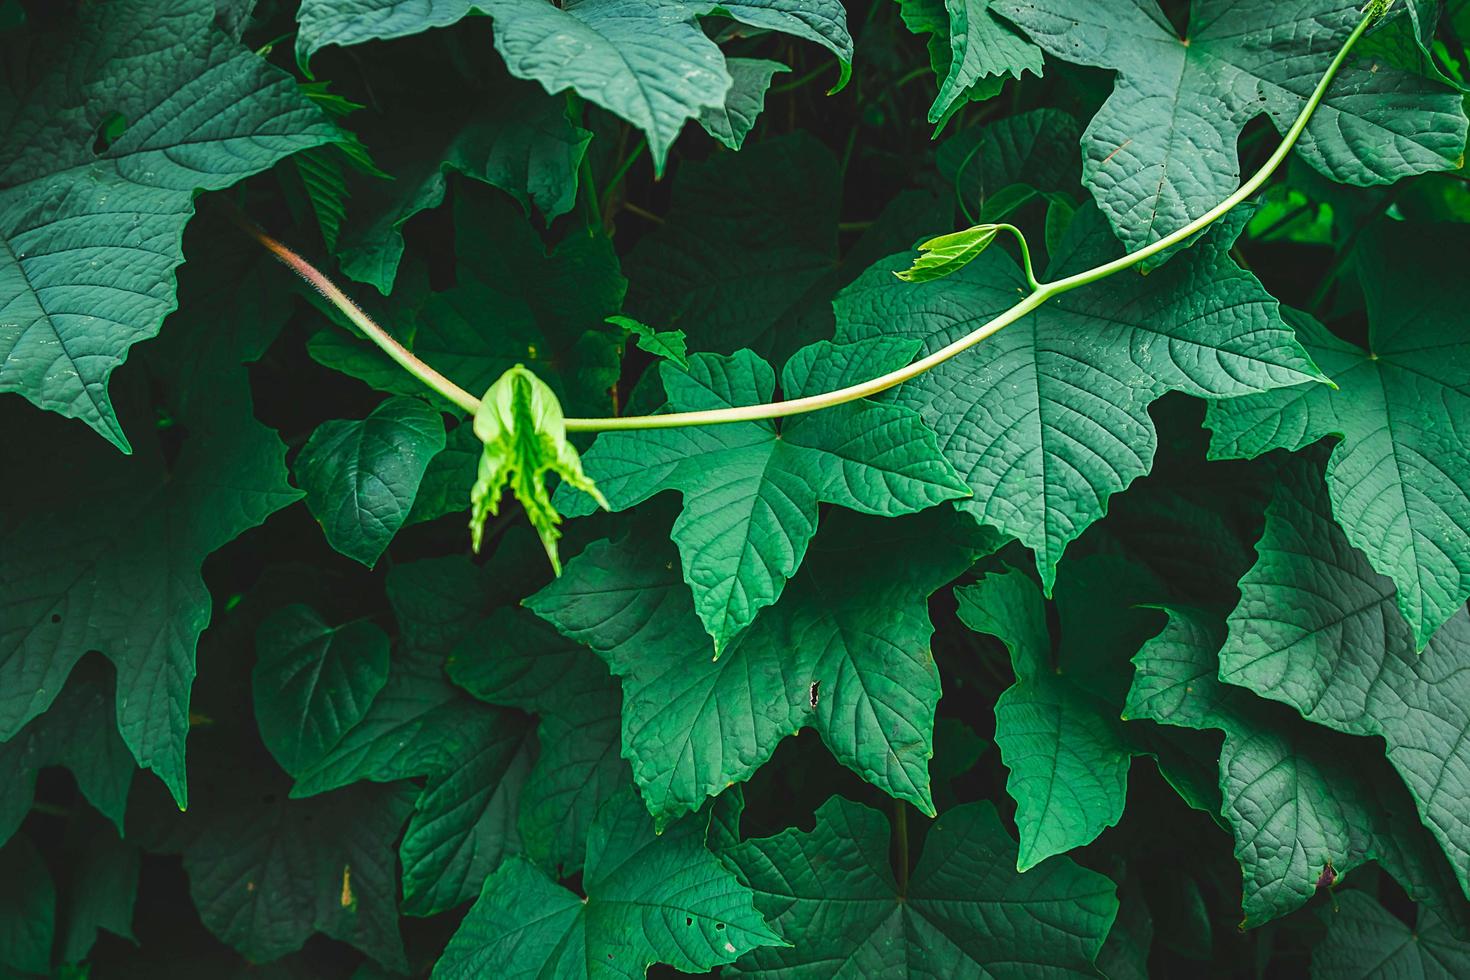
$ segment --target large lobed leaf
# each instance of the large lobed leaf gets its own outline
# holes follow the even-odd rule
[[[1245,123],[1263,113],[1283,132],[1292,124],[1335,53],[1361,16],[1358,0],[1193,0],[1184,37],[1179,36],[1156,0],[1117,0],[1103,5],[1090,0],[995,0],[993,7],[1054,57],[1117,71],[1116,87],[1083,134],[1084,181],[1129,251],[1171,233],[1210,209],[1237,187],[1241,175],[1235,144]],[[1358,60],[1345,66],[1303,133],[1296,151],[1319,171],[1336,180],[1357,185],[1384,184],[1427,171],[1455,169],[1464,150],[1467,123],[1459,94],[1437,83],[1374,62]]]
[[[880,812],[835,796],[819,809],[810,833],[793,828],[771,837],[736,844],[724,852],[727,860],[756,894],[756,904],[792,946],[763,948],[741,957],[731,974],[763,980],[794,976],[834,976],[920,978],[927,980],[962,976],[1063,978],[1096,976],[1095,961],[1119,908],[1112,881],[1059,857],[1023,875],[1012,870],[1017,848],[989,802],[964,805],[942,813],[926,839],[922,859],[900,887],[889,861],[889,827]]]
[[[1397,607],[1410,624],[1418,649],[1470,599],[1470,453],[1464,433],[1470,432],[1470,345],[1464,334],[1465,311],[1470,299],[1463,270],[1470,259],[1470,237],[1464,230],[1439,226],[1389,226],[1380,228],[1360,252],[1356,269],[1366,297],[1369,326],[1367,351],[1339,338],[1306,314],[1289,313],[1307,349],[1336,386],[1309,386],[1212,404],[1206,422],[1214,433],[1209,451],[1213,457],[1252,457],[1276,448],[1295,450],[1328,436],[1338,437],[1326,475],[1334,515],[1352,544],[1363,551],[1375,569],[1395,582]]]
[[[290,153],[330,141],[337,131],[284,74],[212,27],[215,9],[211,0],[121,0],[83,6],[80,18],[65,35],[11,39],[0,59],[13,63],[0,94],[0,274],[0,391],[18,391],[38,406],[83,421],[126,452],[131,450],[108,393],[108,379],[135,343],[153,336],[175,304],[174,270],[183,261],[182,238],[200,190],[217,190],[270,167]],[[111,117],[120,118],[126,129],[99,152],[97,129]]]
[[[1034,550],[1045,590],[1050,591],[1058,561],[1069,543],[1106,512],[1108,498],[1150,470],[1157,438],[1147,408],[1168,390],[1201,397],[1232,397],[1319,380],[1321,375],[1278,314],[1278,305],[1254,276],[1240,269],[1226,254],[1238,226],[1219,229],[1185,255],[1146,277],[1128,271],[1064,294],[991,338],[899,388],[893,400],[920,413],[937,433],[945,454],[975,493],[961,507]],[[962,337],[1022,299],[1027,287],[1018,265],[999,248],[992,248],[959,272],[942,280],[911,285],[892,276],[911,262],[906,254],[880,261],[836,299],[839,342],[892,336],[920,341],[926,355]],[[1052,261],[1051,277],[1082,270],[1117,256],[1118,248],[1095,206],[1079,211]]]
[[[807,725],[816,729],[838,760],[887,792],[934,813],[928,771],[940,677],[929,646],[927,597],[1001,542],[938,508],[912,518],[882,520],[835,513],[781,603],[767,610],[716,659],[678,572],[672,547],[648,524],[619,541],[594,543],[568,565],[566,575],[525,602],[566,636],[590,645],[623,680],[623,749],[648,806],[661,823],[700,806],[732,783],[746,780],[770,757],[782,739]]]

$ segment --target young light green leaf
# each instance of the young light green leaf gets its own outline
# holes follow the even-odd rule
[[[13,137],[0,152],[0,391],[16,391],[43,409],[81,420],[124,451],[131,451],[108,394],[108,379],[135,343],[154,336],[175,304],[174,272],[183,260],[181,239],[201,190],[218,190],[270,167],[291,153],[335,139],[337,129],[298,92],[291,78],[213,28],[213,0],[119,0],[83,8],[69,33],[31,39],[30,70],[7,73],[0,85],[0,113]],[[94,149],[98,120],[109,112],[124,121],[125,130],[101,150]]]
[[[584,473],[578,453],[567,439],[561,406],[548,386],[519,363],[499,378],[484,395],[474,418],[474,432],[483,444],[477,479],[471,490],[471,533],[474,550],[479,551],[485,519],[498,513],[502,494],[507,486],[522,505],[539,536],[554,570],[559,576],[561,568],[556,546],[561,518],[544,483],[547,473],[556,473],[564,483],[588,495],[605,509],[612,509],[592,479]]]
[[[1296,0],[1244,5],[1222,0],[1198,0],[1190,6],[1190,22],[1182,39],[1154,0],[1114,5],[1087,0],[993,0],[992,6],[1054,57],[1118,72],[1113,93],[1089,125],[1083,141],[1085,182],[1129,252],[1179,229],[1233,192],[1241,180],[1236,143],[1245,121],[1264,112],[1283,133],[1292,124],[1321,74],[1361,15],[1356,0]],[[1466,118],[1459,94],[1440,85],[1376,63],[1347,63],[1297,143],[1297,152],[1319,171],[1337,181],[1359,185],[1384,184],[1427,171],[1455,169],[1465,146]]]
[[[715,659],[664,531],[666,523],[639,525],[622,540],[592,544],[568,566],[568,574],[524,603],[569,638],[590,645],[623,681],[623,750],[650,811],[660,824],[693,810],[732,784],[749,779],[784,739],[806,725],[815,729],[838,760],[890,795],[909,801],[926,813],[934,812],[928,769],[940,686],[930,644],[929,596],[1002,542],[946,509],[936,508],[909,518],[872,518],[842,512],[831,515],[786,595]]]
[[[389,640],[380,628],[368,621],[358,621],[331,628],[311,607],[297,604],[280,609],[263,621],[256,635],[257,662],[252,672],[252,691],[256,718],[262,741],[287,773],[296,775],[319,762],[364,715],[388,678]]]
[[[609,317],[606,322],[622,328],[627,336],[635,337],[638,348],[657,357],[668,359],[686,371],[689,366],[686,335],[682,330],[659,331],[631,317],[618,315]]]
[[[445,433],[440,413],[420,399],[400,396],[383,401],[363,420],[331,420],[318,426],[295,460],[294,473],[306,496],[307,504],[334,549],[372,568],[405,522],[430,459],[445,447]]]
[[[1157,437],[1148,407],[1169,390],[1201,397],[1233,397],[1318,380],[1322,376],[1279,315],[1279,306],[1256,279],[1227,256],[1238,225],[1226,224],[1179,258],[1146,277],[1126,272],[1064,294],[972,350],[897,388],[892,402],[914,409],[935,429],[945,453],[975,494],[958,506],[1035,550],[1044,588],[1049,592],[1062,551],[1106,511],[1108,498],[1150,470]],[[1023,273],[1004,250],[992,248],[950,277],[923,284],[900,283],[890,274],[911,264],[902,254],[878,262],[835,300],[839,342],[879,337],[920,340],[923,354],[933,353],[1009,308],[1030,290]],[[1046,275],[1053,278],[1117,257],[1119,249],[1097,208],[1089,204],[1072,221]]]
[[[694,592],[695,605],[719,652],[781,594],[817,528],[818,504],[825,501],[865,513],[890,516],[913,513],[966,494],[966,488],[940,453],[933,434],[911,410],[864,400],[785,420],[735,423],[707,427],[602,433],[587,454],[587,464],[614,510],[625,510],[667,489],[681,492],[685,505],[673,530],[686,580]],[[731,357],[701,353],[691,357],[688,372],[663,362],[660,374],[670,410],[686,411],[762,403],[774,397],[775,371],[748,350]],[[828,391],[867,379],[908,362],[913,343],[884,339],[855,345],[813,344],[794,355],[783,369],[782,388],[787,398]],[[590,513],[589,502],[562,495],[569,514]]]
[[[907,282],[923,283],[943,278],[959,270],[979,256],[994,240],[1000,228],[994,224],[982,224],[930,239],[918,245],[917,249],[921,254],[908,269],[893,271],[896,277]]]
[[[1012,870],[1017,848],[990,802],[966,804],[942,813],[925,840],[923,854],[912,875],[897,880],[889,861],[890,829],[881,812],[834,796],[819,808],[811,832],[789,829],[773,837],[745,841],[725,851],[725,859],[756,894],[756,905],[790,942],[789,947],[758,949],[742,957],[728,975],[764,980],[791,977],[860,977],[913,978],[1015,976],[1051,978],[1096,976],[1094,964],[1119,908],[1111,880],[1061,857],[1021,875]]]
[[[1229,618],[1229,635],[1220,654],[1220,679],[1297,708],[1308,720],[1355,735],[1383,737],[1389,759],[1413,796],[1421,818],[1438,839],[1463,887],[1470,893],[1470,836],[1459,800],[1466,795],[1470,747],[1470,677],[1463,668],[1470,658],[1470,615],[1463,608],[1436,633],[1422,653],[1417,652],[1412,631],[1396,607],[1393,583],[1375,571],[1334,522],[1319,466],[1302,459],[1284,468],[1269,508],[1256,563],[1239,583],[1241,599]]]
[[[782,944],[754,908],[751,892],[704,847],[705,821],[692,816],[657,836],[649,816],[630,789],[604,803],[589,836],[582,886],[586,899],[567,889],[523,859],[511,859],[492,877],[450,941],[432,974],[434,980],[479,980],[486,977],[573,976],[638,978],[656,961],[686,973],[706,972],[755,948]]]
[[[739,150],[764,108],[765,94],[775,73],[790,73],[789,67],[777,62],[764,59],[731,58],[725,63],[733,81],[722,106],[702,109],[698,118],[705,131],[732,150]]]
[[[1441,625],[1460,611],[1470,594],[1470,448],[1461,434],[1470,430],[1470,345],[1463,327],[1470,294],[1463,271],[1470,260],[1470,232],[1447,226],[1383,226],[1362,246],[1357,275],[1366,296],[1369,322],[1368,351],[1340,339],[1306,314],[1288,313],[1309,353],[1334,381],[1335,387],[1312,385],[1211,404],[1206,423],[1214,432],[1210,447],[1212,458],[1252,457],[1277,448],[1295,450],[1328,436],[1339,436],[1325,474],[1335,516],[1352,544],[1366,554],[1374,569],[1395,581],[1397,606],[1412,627],[1416,646],[1422,648]]]

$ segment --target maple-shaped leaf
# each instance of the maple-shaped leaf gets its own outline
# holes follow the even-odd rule
[[[1437,844],[1419,821],[1406,789],[1372,744],[1309,724],[1287,710],[1220,681],[1218,652],[1226,637],[1225,616],[1193,607],[1174,607],[1163,631],[1144,645],[1133,659],[1137,669],[1125,708],[1125,718],[1150,718],[1163,724],[1224,732],[1218,767],[1224,814],[1232,830],[1243,879],[1244,926],[1250,927],[1296,910],[1318,893],[1321,883],[1338,879],[1371,860],[1395,876],[1413,899],[1452,921],[1468,922],[1465,901]]]
[[[1234,191],[1241,180],[1236,144],[1247,121],[1264,113],[1282,133],[1292,125],[1335,54],[1362,16],[1359,0],[1285,0],[1269,3],[1241,3],[1236,0],[1195,0],[1182,38],[1156,0],[1100,4],[1090,0],[993,0],[992,6],[1055,58],[1117,71],[1114,90],[1083,134],[1084,181],[1128,250],[1134,250],[1187,225]],[[1459,94],[1435,82],[1368,60],[1345,64],[1299,140],[1296,151],[1316,169],[1335,180],[1356,185],[1384,184],[1427,171],[1455,169],[1465,146],[1466,118]]]
[[[335,127],[299,92],[291,78],[213,27],[215,4],[209,0],[121,0],[82,7],[77,22],[60,35],[8,36],[0,59],[30,68],[7,73],[0,85],[0,127],[10,135],[0,152],[0,389],[18,392],[40,407],[83,421],[126,452],[130,448],[108,393],[108,379],[135,343],[154,336],[175,304],[174,270],[183,262],[182,237],[199,191],[223,189],[297,151],[327,142],[336,136]],[[109,117],[121,120],[122,133],[99,142],[98,125]]]
[[[453,681],[483,701],[522,709],[540,716],[537,731],[539,753],[521,792],[518,830],[526,856],[562,879],[581,870],[588,831],[600,806],[632,776],[620,753],[620,692],[606,665],[588,648],[563,637],[549,625],[524,610],[501,607],[469,631],[450,654],[445,668]]]
[[[434,968],[433,980],[477,980],[484,977],[566,976],[641,978],[652,963],[666,963],[685,973],[704,972],[756,948],[781,944],[756,911],[751,894],[704,846],[707,818],[692,816],[656,835],[650,817],[630,790],[622,791],[603,804],[589,835],[582,881],[585,898],[565,888],[524,859],[512,859],[490,878]]]
[[[935,437],[915,412],[898,406],[860,401],[785,419],[601,434],[586,455],[586,467],[613,510],[623,510],[668,489],[683,495],[683,508],[672,532],[698,613],[720,651],[755,619],[757,611],[775,602],[800,564],[817,526],[819,502],[831,503],[872,515],[906,515],[967,494],[968,489],[939,451]],[[687,372],[666,361],[659,366],[670,411],[697,411],[769,402],[775,395],[775,371],[752,352],[730,355],[692,354]],[[826,392],[874,377],[908,362],[916,346],[910,341],[884,339],[844,346],[821,341],[794,354],[782,371],[781,388],[787,398]],[[585,499],[563,492],[558,497],[572,514],[589,512]]]
[[[1322,909],[1327,928],[1326,937],[1312,948],[1311,980],[1336,980],[1348,977],[1422,977],[1428,980],[1449,980],[1470,974],[1470,943],[1454,935],[1441,918],[1429,910],[1418,910],[1413,928],[1363,890],[1347,890],[1335,896],[1331,905]]]
[[[1309,720],[1350,734],[1383,737],[1388,758],[1413,795],[1420,816],[1443,848],[1462,885],[1470,894],[1470,836],[1460,801],[1469,792],[1470,736],[1470,613],[1461,608],[1419,653],[1411,629],[1396,606],[1393,583],[1375,571],[1334,522],[1319,465],[1298,459],[1284,469],[1266,516],[1265,530],[1257,546],[1258,560],[1240,582],[1240,601],[1229,617],[1229,632],[1220,656],[1219,678],[1295,708]]]
[[[222,249],[210,259],[191,265],[181,290],[185,305],[169,320],[170,333],[148,347],[118,401],[131,421],[153,437],[132,456],[92,453],[86,434],[54,417],[7,419],[3,470],[27,473],[26,481],[7,481],[0,489],[0,666],[0,738],[8,738],[53,703],[72,667],[89,651],[98,650],[116,665],[116,720],[121,736],[140,765],[157,773],[182,806],[187,800],[184,761],[197,643],[211,616],[211,598],[200,572],[205,557],[301,496],[286,480],[285,446],[275,432],[256,421],[243,362],[259,357],[289,315],[289,299],[276,280],[239,269]],[[181,438],[164,443],[164,420]]]
[[[790,948],[758,949],[742,957],[727,974],[769,980],[783,977],[830,976],[926,978],[971,976],[1096,977],[1094,964],[1119,908],[1112,881],[1065,858],[1053,859],[1022,875],[1013,870],[1017,848],[990,802],[968,804],[943,812],[925,838],[923,854],[912,874],[897,879],[890,863],[890,828],[882,812],[834,796],[818,809],[811,832],[792,828],[770,838],[748,840],[727,849],[723,855],[756,894],[756,906],[790,943]]]
[[[834,513],[781,602],[766,611],[716,659],[678,571],[674,549],[656,526],[640,525],[620,541],[594,543],[568,565],[567,574],[524,603],[568,637],[590,645],[623,681],[622,746],[649,809],[661,823],[700,806],[732,783],[746,781],[772,754],[781,740],[807,725],[815,728],[838,760],[888,793],[933,814],[928,769],[941,680],[928,643],[933,631],[926,604],[929,596],[1001,542],[951,512],[937,509],[908,519],[881,519]]]
[[[1232,397],[1317,380],[1322,377],[1279,316],[1277,302],[1226,254],[1239,223],[1214,232],[1188,252],[1146,277],[1127,271],[1063,294],[974,348],[899,387],[893,401],[918,411],[937,432],[944,452],[975,493],[959,506],[1034,550],[1045,590],[1050,591],[1057,563],[1068,544],[1105,513],[1109,497],[1149,471],[1158,438],[1147,409],[1167,391],[1180,391],[1200,397]],[[920,340],[925,355],[951,343],[1015,304],[1029,291],[1019,266],[999,247],[992,247],[960,271],[931,283],[904,283],[892,275],[911,264],[907,253],[878,262],[836,299],[839,342],[884,337]],[[1051,279],[1117,257],[1119,248],[1095,206],[1079,210],[1051,263]]]
[[[561,407],[550,388],[522,365],[516,365],[495,382],[484,395],[474,416],[474,433],[483,443],[477,479],[471,490],[471,534],[474,550],[479,551],[485,518],[498,514],[503,491],[508,487],[523,507],[544,548],[554,570],[560,575],[561,566],[556,547],[562,518],[553,505],[551,491],[544,485],[547,474],[555,473],[565,485],[588,495],[603,508],[611,507],[592,478],[585,474],[576,448],[568,441]]]
[[[1463,272],[1470,259],[1470,234],[1451,226],[1382,226],[1362,248],[1356,270],[1366,298],[1369,327],[1367,351],[1338,338],[1307,314],[1288,313],[1305,347],[1337,387],[1311,386],[1211,404],[1206,423],[1213,431],[1211,457],[1252,457],[1280,447],[1294,451],[1330,435],[1339,437],[1325,473],[1335,516],[1352,544],[1366,554],[1375,569],[1395,581],[1398,607],[1412,627],[1418,648],[1470,598],[1470,450],[1462,434],[1470,431],[1470,341],[1465,337],[1464,318],[1470,295]]]
[[[1014,568],[988,575],[975,584],[956,589],[960,620],[973,630],[995,636],[1007,646],[1016,680],[995,702],[995,740],[1008,771],[1007,790],[1016,801],[1020,843],[1017,868],[1026,871],[1049,857],[1088,843],[1122,817],[1131,757],[1147,750],[1118,720],[1126,682],[1120,671],[1152,629],[1156,614],[1133,606],[1157,592],[1151,577],[1129,563],[1110,557],[1087,557],[1068,563],[1056,591],[1060,639],[1054,646],[1041,591],[1027,574]]]

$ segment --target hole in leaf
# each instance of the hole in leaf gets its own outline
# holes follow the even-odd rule
[[[52,614],[50,620],[53,624],[57,624],[61,622],[62,618],[59,614]]]
[[[97,126],[94,136],[93,149],[95,153],[100,154],[106,152],[127,129],[127,119],[119,112],[110,112],[105,115]]]

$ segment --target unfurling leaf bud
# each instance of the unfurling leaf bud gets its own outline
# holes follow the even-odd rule
[[[909,269],[893,273],[900,279],[908,282],[921,283],[945,277],[959,270],[979,255],[991,244],[1000,228],[998,224],[979,224],[964,230],[936,237],[920,244],[917,249],[922,253]]]

